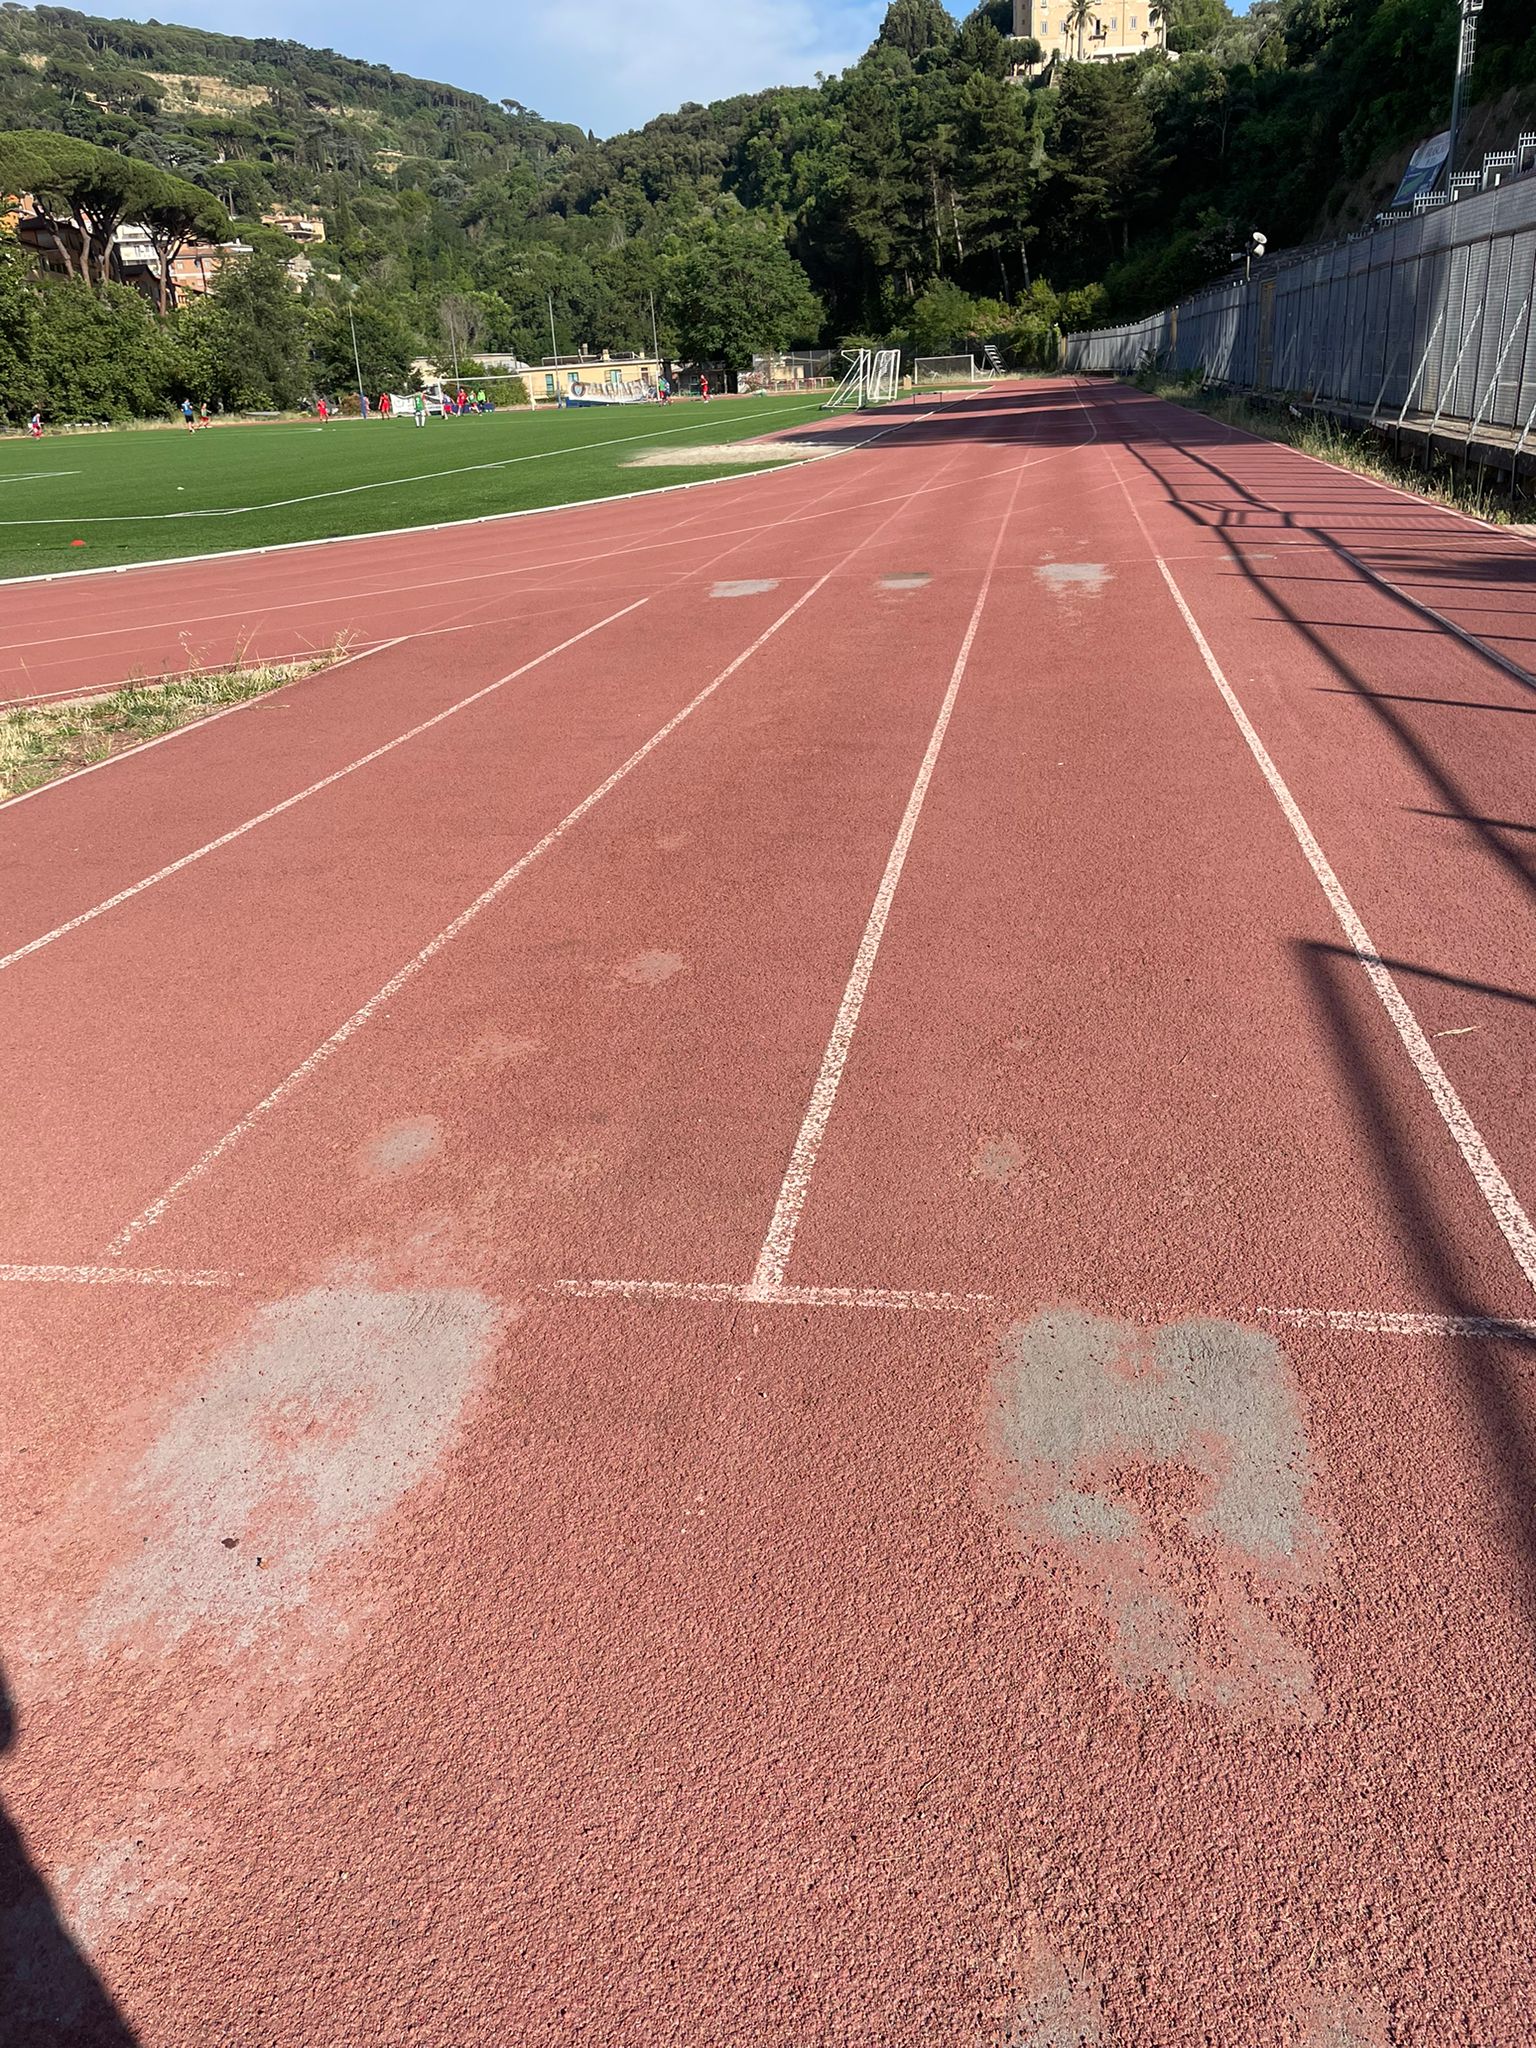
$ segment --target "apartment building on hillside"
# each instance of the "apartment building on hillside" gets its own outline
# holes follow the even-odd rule
[[[1154,0],[1093,0],[1085,7],[1076,0],[1014,0],[1014,36],[1033,38],[1041,47],[1040,61],[1016,68],[1023,74],[1038,72],[1059,60],[1110,62],[1166,47],[1165,9]]]

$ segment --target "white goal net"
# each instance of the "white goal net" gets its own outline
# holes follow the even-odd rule
[[[900,357],[897,349],[860,349],[843,351],[849,366],[836,388],[825,402],[822,409],[863,406],[889,402],[896,397],[900,375]]]
[[[914,361],[914,382],[915,386],[969,382],[974,383],[985,381],[996,373],[968,354],[955,355],[919,357]]]

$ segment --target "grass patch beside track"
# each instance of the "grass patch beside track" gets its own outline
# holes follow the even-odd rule
[[[184,675],[156,682],[133,681],[110,693],[71,703],[22,706],[0,712],[0,804],[71,772],[190,724],[224,707],[264,693],[330,665],[346,652],[342,648],[305,662],[228,668]]]
[[[0,443],[0,576],[43,574],[374,532],[556,506],[743,471],[741,461],[710,462],[706,448],[813,422],[822,400],[813,397],[766,395],[673,405],[519,411],[429,420],[425,429],[390,420],[215,425],[204,432],[131,430]],[[645,470],[626,466],[643,448],[687,449],[690,440],[702,444],[700,464]]]

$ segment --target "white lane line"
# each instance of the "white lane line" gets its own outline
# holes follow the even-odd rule
[[[636,751],[433,938],[158,1197],[129,1222],[105,1250],[110,1257],[121,1257],[142,1233],[156,1225],[174,1200],[211,1170],[226,1153],[371,1020],[387,1003],[506,891],[537,860],[552,847],[724,685],[850,561],[896,518],[899,505],[815,581],[742,651]],[[908,503],[925,494],[920,488],[902,503]]]
[[[826,1130],[893,901],[966,669],[1022,480],[1022,467],[1014,481],[946,690],[882,876],[757,1261],[752,1287],[770,1291],[782,1286],[822,1140]]]
[[[139,880],[47,932],[0,957],[1,972],[178,873],[461,712],[640,608],[650,600],[643,597],[604,617],[420,723]]]
[[[802,1286],[784,1283],[765,1287],[756,1282],[732,1283],[597,1278],[559,1281],[555,1291],[566,1297],[586,1299],[610,1298],[727,1303],[742,1302],[772,1306],[827,1307],[979,1313],[998,1308],[1001,1304],[991,1295],[929,1290]]]
[[[1300,1328],[1324,1327],[1335,1330],[1383,1334],[1427,1335],[1476,1337],[1516,1335],[1524,1339],[1536,1339],[1536,1320],[1469,1314],[1441,1314],[1419,1311],[1396,1311],[1301,1308],[1259,1308],[1253,1314]]]
[[[990,1293],[784,1284],[767,1289],[748,1283],[589,1278],[562,1280],[551,1291],[564,1298],[749,1304],[767,1307],[855,1309],[901,1313],[1034,1314],[1040,1310]],[[1115,1305],[1106,1312],[1153,1324],[1199,1317],[1276,1322],[1289,1327],[1372,1334],[1536,1340],[1536,1320],[1413,1310],[1334,1309],[1319,1307],[1212,1307],[1208,1305],[1131,1303]]]
[[[1156,548],[1124,479],[1119,478],[1125,497],[1196,648],[1286,819],[1345,936],[1368,977],[1419,1076],[1472,1175],[1528,1284],[1536,1291],[1536,1230],[1447,1076],[1429,1040],[1381,956],[1283,778],[1223,672],[1168,565]]]
[[[241,1276],[216,1269],[188,1270],[95,1265],[0,1264],[0,1284],[63,1284],[67,1285],[134,1284],[159,1287],[213,1288],[234,1285]]]

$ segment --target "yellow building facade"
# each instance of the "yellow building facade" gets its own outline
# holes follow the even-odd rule
[[[1041,64],[1024,67],[1034,71],[1059,59],[1078,61],[1114,61],[1166,47],[1166,26],[1162,8],[1153,0],[1091,0],[1086,9],[1069,0],[1014,0],[1014,36],[1032,38],[1041,45]]]

